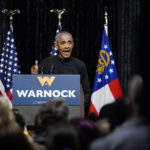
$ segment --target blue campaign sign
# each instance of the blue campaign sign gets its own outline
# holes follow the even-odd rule
[[[80,105],[80,75],[13,75],[12,83],[13,89],[13,105],[40,105],[52,99],[52,98],[56,98],[60,97],[64,99],[68,105]]]

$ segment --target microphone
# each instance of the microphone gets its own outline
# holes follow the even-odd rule
[[[54,69],[55,69],[53,65],[51,66],[50,67],[50,74],[54,74]]]
[[[43,71],[43,66],[41,66],[40,74],[41,72],[42,76],[44,74]]]

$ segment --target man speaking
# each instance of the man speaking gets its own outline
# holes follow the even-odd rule
[[[56,56],[50,56],[46,58],[43,60],[42,61],[38,67],[38,61],[36,60],[34,65],[31,68],[31,74],[71,74],[79,74],[80,76],[80,81],[83,89],[84,95],[85,114],[86,115],[88,114],[88,110],[90,101],[90,90],[87,72],[87,70],[84,62],[72,56],[71,57],[73,47],[74,47],[73,37],[72,36],[69,32],[63,31],[56,36],[56,42],[55,46],[59,51],[58,55]]]

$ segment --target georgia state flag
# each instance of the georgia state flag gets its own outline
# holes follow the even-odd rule
[[[104,105],[112,102],[123,95],[122,92],[118,77],[117,73],[113,56],[111,50],[108,38],[106,34],[106,30],[104,28],[102,41],[101,45],[101,49],[99,53],[98,63],[96,71],[96,75],[95,78],[93,91],[91,97],[91,101],[90,105],[89,114],[93,112],[94,112],[96,116],[98,116],[101,109]]]

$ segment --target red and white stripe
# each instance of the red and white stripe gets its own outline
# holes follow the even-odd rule
[[[92,111],[93,112],[98,116],[100,111],[103,106],[109,103],[111,103],[115,101],[115,100],[123,95],[122,92],[121,87],[120,89],[120,84],[118,78],[112,81],[108,84],[107,84],[93,93],[92,92],[91,98],[91,102],[90,106],[89,115]]]
[[[9,90],[6,94],[5,89],[1,80],[0,81],[0,91],[2,95],[0,96],[4,96],[8,103],[10,107],[11,109],[12,107],[12,90],[13,89]]]

